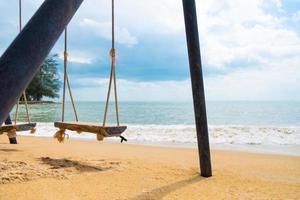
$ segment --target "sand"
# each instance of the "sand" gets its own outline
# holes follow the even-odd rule
[[[99,200],[124,199],[136,200],[141,199],[251,199],[300,199],[300,157],[259,154],[232,151],[212,150],[213,178],[203,178],[198,175],[198,157],[196,149],[154,147],[93,141],[80,141],[70,140],[60,145],[52,138],[18,137],[19,145],[8,145],[6,136],[0,136],[0,200],[26,199],[30,200],[53,199],[95,199]]]

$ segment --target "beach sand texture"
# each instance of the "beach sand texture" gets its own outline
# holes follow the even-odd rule
[[[171,148],[155,147],[113,143],[69,140],[63,144],[59,144],[52,138],[18,137],[20,145],[8,145],[6,136],[0,136],[0,200],[27,199],[33,200],[50,199],[98,199],[119,199],[142,200],[151,199],[155,200],[164,199],[287,199],[300,199],[300,157],[271,155],[216,150],[212,151],[213,178],[203,178],[198,175],[198,159],[197,150],[193,149]]]

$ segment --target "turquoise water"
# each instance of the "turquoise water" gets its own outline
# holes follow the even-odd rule
[[[300,102],[207,102],[207,113],[209,125],[227,125],[250,126],[264,126],[281,127],[300,126]],[[191,102],[179,102],[121,102],[119,106],[121,122],[125,124],[142,124],[165,125],[192,125],[194,121],[193,107]],[[60,120],[61,114],[61,104],[45,104],[43,105],[30,105],[30,110],[32,121],[41,122],[51,122]],[[102,102],[76,102],[80,120],[84,121],[101,122],[103,117],[104,103]],[[73,121],[74,119],[73,113],[69,103],[67,103],[66,116],[66,121]],[[113,103],[110,107],[109,120],[112,124],[114,121]],[[24,108],[21,108],[21,115],[20,119],[24,121]]]
[[[220,147],[244,149],[265,152],[287,153],[293,155],[300,155],[300,102],[207,102],[207,110],[209,129],[210,143],[215,146]],[[196,147],[197,142],[192,103],[156,102],[121,102],[120,109],[121,124],[129,126],[124,135],[131,143]],[[57,130],[53,125],[53,121],[60,120],[61,110],[61,104],[46,104],[42,105],[30,105],[30,110],[32,121],[38,122],[37,131],[37,136],[52,137]],[[89,122],[102,122],[104,103],[98,102],[78,102],[77,106],[80,121]],[[83,133],[79,135],[73,132],[66,132],[73,138],[95,140],[95,135]],[[74,121],[74,117],[69,103],[68,102],[66,113],[66,121]],[[113,104],[111,106],[108,125],[112,125],[115,122]],[[22,110],[21,116],[24,116],[24,106]],[[118,138],[108,139],[118,141]],[[29,133],[19,133],[27,135]]]

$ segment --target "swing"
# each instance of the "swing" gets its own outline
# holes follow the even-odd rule
[[[16,132],[27,131],[31,131],[32,134],[36,132],[36,123],[31,123],[30,118],[28,104],[26,95],[26,91],[24,91],[22,95],[24,99],[24,101],[26,112],[27,123],[17,124],[19,112],[19,99],[21,98],[18,98],[16,106],[16,110],[15,115],[14,124],[8,124],[1,126],[0,127],[0,135],[6,133],[8,133],[9,138],[13,138],[16,137]],[[19,0],[19,30],[21,33],[22,27],[22,0]]]
[[[118,106],[117,90],[116,79],[116,74],[115,70],[116,66],[116,60],[115,39],[114,16],[114,0],[112,0],[112,47],[110,51],[111,63],[111,68],[110,77],[107,95],[104,116],[102,124],[84,123],[80,123],[78,117],[73,97],[67,72],[68,57],[67,48],[67,28],[65,29],[64,40],[64,84],[63,89],[62,112],[62,118],[61,122],[54,122],[54,126],[59,129],[54,136],[60,143],[63,142],[67,134],[65,132],[66,130],[75,131],[78,133],[85,132],[92,133],[97,135],[97,140],[102,141],[106,137],[120,137],[122,142],[127,140],[121,135],[127,128],[127,126],[120,126]],[[107,116],[111,90],[112,84],[112,80],[114,85],[115,108],[117,125],[115,126],[106,126],[106,120]],[[70,99],[75,117],[76,122],[64,122],[65,109],[66,85],[68,88]]]

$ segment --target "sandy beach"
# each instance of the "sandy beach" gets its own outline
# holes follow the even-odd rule
[[[300,19],[300,0],[258,0],[254,1],[222,0],[143,1],[59,0],[2,1],[0,3],[0,135],[0,200],[300,200]],[[199,153],[200,154],[202,177],[200,173]]]
[[[19,145],[8,145],[6,136],[0,136],[0,200],[25,199],[141,199],[300,199],[300,157],[247,153],[243,152],[212,150],[213,178],[203,178],[198,175],[198,157],[196,149],[154,147],[103,142],[67,140],[64,144],[59,144],[52,138],[18,137]]]

